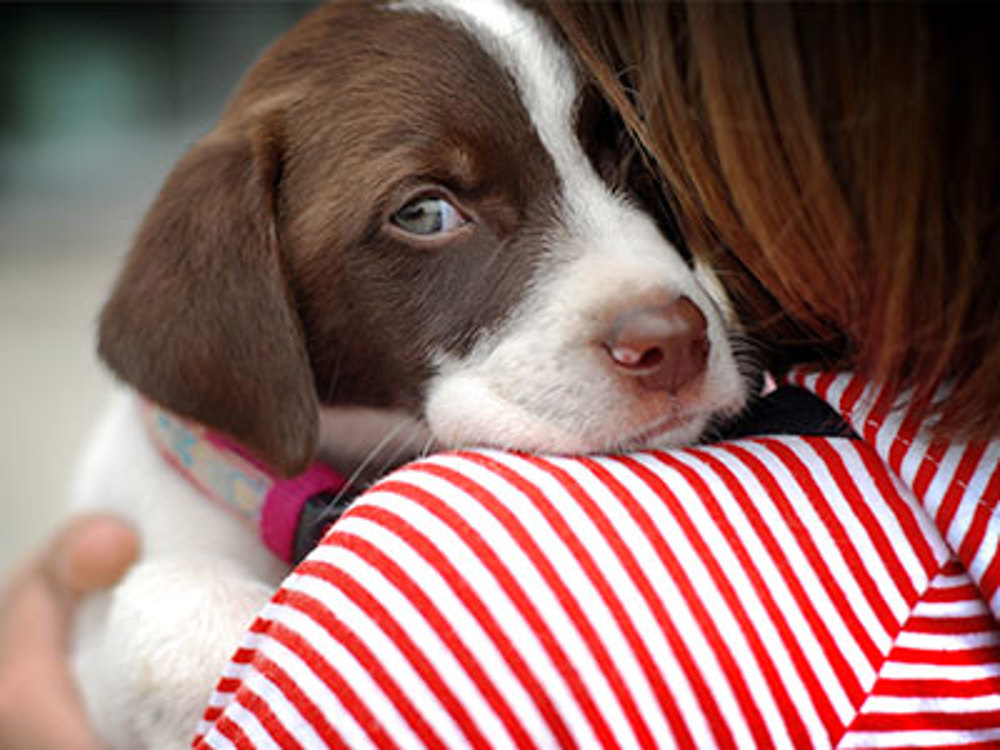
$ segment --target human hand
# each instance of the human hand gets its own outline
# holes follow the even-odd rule
[[[98,750],[100,743],[90,726],[70,673],[68,651],[71,616],[78,601],[88,594],[108,588],[118,580],[136,559],[139,549],[138,535],[125,522],[106,516],[93,516],[74,520],[62,529],[44,550],[21,566],[0,593],[0,749],[14,750]]]

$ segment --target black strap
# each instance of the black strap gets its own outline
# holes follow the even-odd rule
[[[753,436],[776,435],[793,435],[858,438],[857,434],[828,403],[811,392],[797,386],[783,385],[763,397],[757,399],[736,419],[720,428],[718,439],[734,439]]]
[[[315,548],[331,525],[339,519],[357,497],[357,493],[340,491],[336,493],[323,491],[309,498],[303,506],[298,519],[293,546],[293,559],[296,565],[310,552]]]

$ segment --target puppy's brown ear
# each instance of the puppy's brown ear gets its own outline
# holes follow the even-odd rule
[[[264,127],[250,133],[213,133],[191,149],[174,169],[142,225],[116,285],[99,318],[99,354],[120,378],[169,410],[229,434],[277,470],[290,475],[304,469],[314,455],[318,432],[318,404],[301,327],[284,274],[276,223],[276,194],[280,171],[279,151]]]

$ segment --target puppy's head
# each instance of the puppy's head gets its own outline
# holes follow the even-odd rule
[[[727,336],[728,314],[718,283],[680,254],[625,188],[623,161],[604,126],[600,101],[579,84],[575,68],[535,17],[505,0],[434,1],[326,6],[305,19],[258,62],[214,129],[179,162],[144,222],[100,323],[100,354],[120,377],[165,407],[230,434],[281,472],[302,469],[315,453],[320,405],[354,405],[406,411],[425,422],[440,444],[487,444],[539,450],[586,451],[673,444],[694,439],[713,416],[741,408],[746,394]]]

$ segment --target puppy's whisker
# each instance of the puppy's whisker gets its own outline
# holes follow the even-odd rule
[[[325,402],[330,403],[334,402],[342,364],[343,362],[343,352],[338,352],[337,358],[334,365],[329,381]]]
[[[435,440],[433,436],[429,436],[424,443],[418,455],[419,458],[425,458],[430,455],[433,451]]]
[[[391,441],[404,429],[406,423],[401,421],[387,431],[381,439],[366,455],[349,476],[345,483],[334,499],[331,507],[336,507],[340,500],[349,492],[353,490],[354,484],[358,481]],[[398,454],[399,448],[394,456]]]

